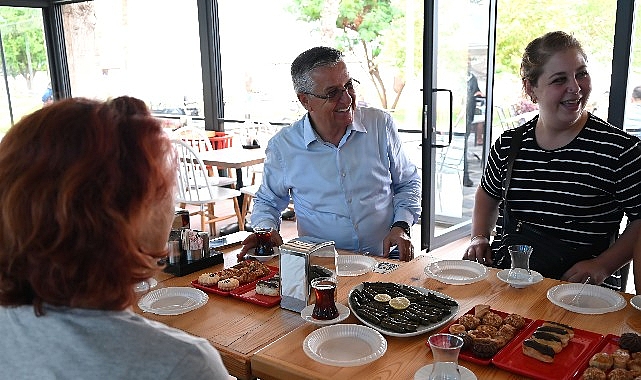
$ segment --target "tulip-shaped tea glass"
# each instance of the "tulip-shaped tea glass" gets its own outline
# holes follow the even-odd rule
[[[508,249],[511,259],[511,268],[508,273],[508,280],[515,282],[530,282],[532,279],[532,275],[529,266],[529,262],[532,251],[533,253],[533,248],[528,245],[510,245]]]
[[[339,313],[335,303],[335,296],[337,284],[335,277],[321,277],[312,280],[311,285],[314,291],[315,297],[315,305],[313,309],[312,316],[314,319],[323,320],[331,320],[338,317]]]
[[[455,335],[443,333],[438,333],[429,337],[428,340],[434,359],[434,363],[430,374],[427,380],[460,380],[461,376],[458,366],[458,359],[459,353],[463,344],[463,339]]]
[[[255,255],[260,256],[267,256],[274,255],[273,242],[272,244],[271,237],[272,229],[268,228],[260,229],[255,227],[254,232],[257,238],[257,244],[255,248]]]

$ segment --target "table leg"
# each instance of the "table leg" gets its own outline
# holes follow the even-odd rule
[[[239,190],[244,186],[242,168],[237,168],[236,170],[237,182],[236,186],[237,190]],[[243,195],[242,192],[238,198],[238,203],[240,208],[242,209],[242,207],[244,199],[244,194]]]

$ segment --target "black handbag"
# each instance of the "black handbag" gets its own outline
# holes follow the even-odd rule
[[[510,184],[513,164],[519,149],[526,126],[522,125],[516,129],[508,156],[508,161],[503,196],[503,226],[501,244],[493,254],[494,267],[503,269],[510,268],[511,262],[507,247],[518,244],[525,244],[531,246],[533,250],[530,260],[530,268],[546,277],[558,279],[571,267],[578,262],[595,257],[609,247],[617,237],[618,231],[613,231],[608,239],[585,248],[572,245],[554,236],[547,234],[536,226],[515,218],[510,211],[506,195]],[[629,263],[606,279],[604,286],[624,292],[629,270]]]

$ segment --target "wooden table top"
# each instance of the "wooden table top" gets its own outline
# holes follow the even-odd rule
[[[240,379],[252,379],[250,361],[255,352],[288,333],[301,326],[306,322],[298,314],[276,307],[268,308],[250,303],[231,297],[226,297],[215,294],[209,294],[209,300],[204,306],[184,314],[172,316],[161,316],[150,313],[143,313],[137,305],[133,306],[134,311],[149,319],[158,321],[196,336],[207,339],[220,353],[224,363],[230,374]],[[238,248],[233,250],[226,250],[224,256],[225,262],[198,272],[181,277],[177,277],[163,272],[154,278],[159,282],[157,288],[176,286],[191,286],[191,281],[197,279],[200,274],[217,271],[235,264]],[[276,258],[265,264],[278,266],[278,259]]]
[[[562,282],[546,278],[539,283],[523,289],[513,288],[499,280],[493,268],[486,279],[470,285],[448,285],[427,277],[423,270],[433,258],[421,256],[408,263],[402,263],[399,268],[388,274],[370,273],[355,277],[339,277],[337,301],[347,306],[348,292],[363,281],[378,281],[402,283],[438,291],[455,299],[461,306],[455,319],[478,304],[488,304],[493,309],[509,313],[515,313],[534,320],[540,319],[561,322],[580,329],[606,335],[610,333],[617,335],[627,332],[641,333],[641,313],[628,304],[620,311],[599,315],[588,315],[573,313],[551,303],[546,296],[548,289]],[[388,345],[387,351],[381,358],[364,366],[348,367],[337,367],[321,364],[309,358],[303,351],[302,344],[307,335],[320,327],[310,324],[305,324],[257,352],[251,359],[252,374],[262,379],[412,379],[417,370],[434,361],[425,344],[430,333],[412,337],[386,337]],[[492,366],[479,365],[462,359],[458,362],[474,372],[478,379],[518,379],[522,377]],[[360,323],[352,313],[343,323]],[[627,302],[632,294],[622,294]]]
[[[264,148],[250,149],[246,149],[239,147],[228,147],[230,148],[216,149],[212,151],[200,152],[200,156],[205,164],[215,166],[219,168],[232,168],[237,169],[262,163],[264,162],[266,157]]]

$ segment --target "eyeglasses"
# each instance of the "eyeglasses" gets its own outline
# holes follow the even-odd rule
[[[354,78],[350,78],[346,84],[341,88],[335,88],[331,90],[324,95],[320,95],[309,92],[303,92],[303,94],[310,95],[320,99],[335,101],[338,101],[346,90],[350,96],[354,94],[356,88],[360,82]]]

